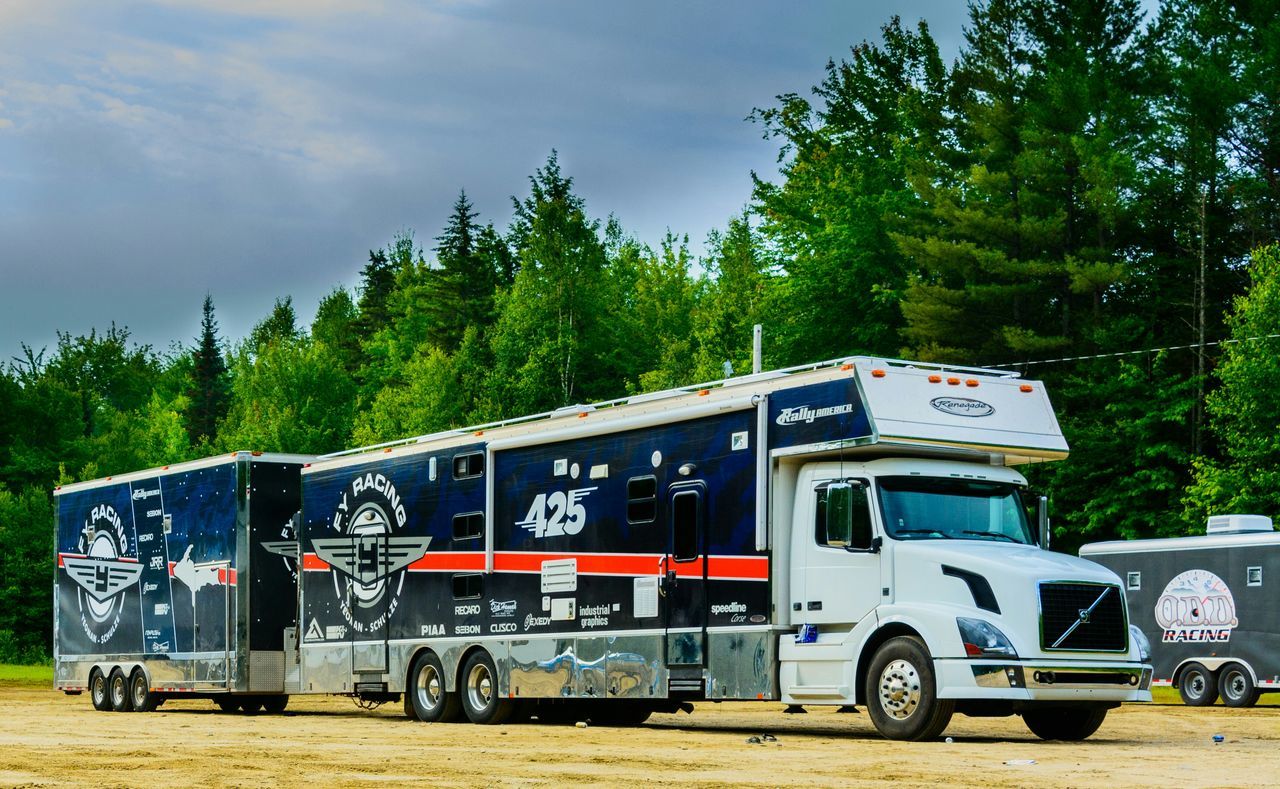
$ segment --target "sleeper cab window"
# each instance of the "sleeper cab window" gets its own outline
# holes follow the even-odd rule
[[[627,483],[627,518],[629,524],[637,524],[650,523],[656,520],[657,500],[657,486],[656,477],[650,475],[630,478]]]
[[[483,474],[484,466],[484,455],[481,451],[456,455],[453,458],[453,478],[457,480],[478,477]]]
[[[481,597],[483,590],[483,575],[475,573],[453,575],[453,599],[473,599]]]
[[[482,537],[484,528],[484,518],[482,512],[456,514],[453,518],[453,540],[465,540]]]

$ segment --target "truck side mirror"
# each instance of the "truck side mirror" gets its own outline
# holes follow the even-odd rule
[[[1051,534],[1049,519],[1049,505],[1047,496],[1042,495],[1038,497],[1037,518],[1037,535],[1039,546],[1044,550],[1050,550]]]

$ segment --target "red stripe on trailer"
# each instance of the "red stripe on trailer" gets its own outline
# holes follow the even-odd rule
[[[462,570],[482,571],[485,567],[485,554],[481,552],[438,552],[428,554],[409,565],[408,570],[418,572],[444,572]]]
[[[764,556],[713,556],[686,562],[662,561],[662,554],[563,553],[542,552],[495,552],[494,567],[496,572],[541,573],[543,562],[571,559],[576,560],[578,575],[633,576],[658,575],[660,568],[674,569],[678,577],[703,578],[705,560],[707,577],[712,580],[734,580],[767,581],[769,577],[769,558]],[[481,552],[434,552],[426,555],[409,565],[408,570],[415,572],[432,572],[483,571],[485,567],[485,554]],[[304,553],[302,565],[304,571],[329,571],[330,565],[314,553]]]
[[[93,557],[86,554],[70,553],[71,552],[64,553],[60,552],[57,556],[58,560],[58,567],[64,567],[64,558],[82,559],[85,558],[103,558],[118,561],[132,563],[138,563],[139,559],[132,557]]]
[[[303,553],[302,568],[305,571],[326,571],[330,569],[330,565],[313,553]]]

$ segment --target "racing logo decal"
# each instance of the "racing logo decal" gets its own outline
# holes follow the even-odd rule
[[[104,644],[109,641],[118,628],[127,590],[139,581],[143,568],[136,558],[127,557],[128,545],[122,519],[111,505],[101,504],[92,508],[79,535],[75,555],[64,555],[62,562],[71,580],[75,582],[82,626],[91,643]]]
[[[267,552],[282,557],[284,564],[292,579],[297,580],[299,544],[297,538],[297,526],[300,521],[301,513],[297,512],[291,517],[280,530],[280,540],[264,541],[260,544]]]
[[[340,609],[344,618],[356,633],[366,633],[381,630],[396,610],[408,567],[426,554],[431,537],[397,536],[393,532],[404,527],[407,517],[401,499],[393,483],[382,474],[367,473],[354,479],[349,490],[344,492],[331,524],[333,529],[344,536],[314,539],[312,544],[315,555],[329,565]]]
[[[1156,603],[1155,617],[1162,630],[1162,641],[1167,643],[1186,642],[1227,642],[1238,622],[1233,596],[1227,584],[1213,573],[1199,569],[1192,569],[1175,576],[1166,586]]]

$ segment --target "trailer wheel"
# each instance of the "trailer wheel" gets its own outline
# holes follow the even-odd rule
[[[461,705],[457,694],[452,694],[447,691],[443,667],[438,657],[433,652],[427,651],[420,654],[414,662],[406,695],[406,712],[418,721],[429,722],[452,722],[458,720],[461,714]]]
[[[1260,696],[1251,676],[1245,667],[1238,663],[1230,663],[1221,669],[1218,682],[1218,690],[1224,705],[1231,707],[1250,707],[1256,704]]]
[[[1218,685],[1213,674],[1202,663],[1192,662],[1185,666],[1179,679],[1179,693],[1184,703],[1189,706],[1200,707],[1213,705],[1218,697]]]
[[[1066,709],[1047,709],[1027,711],[1022,714],[1023,720],[1032,733],[1044,740],[1081,741],[1093,734],[1102,724],[1107,714],[1107,708],[1070,708]]]
[[[513,710],[512,700],[501,698],[498,694],[497,673],[492,659],[487,652],[481,650],[473,653],[464,665],[463,676],[464,680],[460,695],[463,710],[470,721],[477,724],[501,724],[509,718]]]
[[[157,694],[151,692],[145,672],[140,668],[136,668],[130,678],[129,687],[131,707],[134,712],[151,712],[157,707]]]
[[[240,711],[240,703],[239,699],[230,697],[219,697],[214,700],[215,704],[222,713],[234,713]]]
[[[95,667],[91,671],[89,679],[89,687],[91,702],[96,711],[107,711],[111,710],[108,682],[107,678],[99,668]]]
[[[277,695],[275,696],[269,696],[263,699],[262,703],[264,711],[270,714],[279,714],[283,713],[290,697],[286,695]]]
[[[885,738],[916,741],[937,738],[949,723],[955,708],[955,701],[938,699],[931,657],[924,643],[916,637],[900,636],[891,639],[879,647],[872,660],[865,682],[866,705],[874,726]]]
[[[241,711],[247,714],[256,714],[262,711],[264,707],[264,701],[260,698],[244,698],[239,704]]]
[[[128,680],[120,667],[114,667],[109,676],[109,691],[111,710],[118,712],[127,712],[132,710],[132,700]]]

